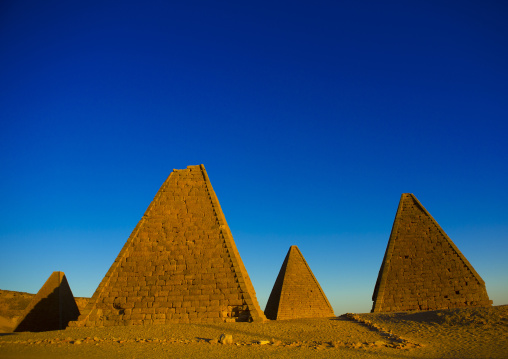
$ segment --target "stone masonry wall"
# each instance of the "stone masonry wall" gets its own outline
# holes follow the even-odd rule
[[[379,276],[373,298],[374,303],[372,312],[393,311],[428,310],[455,308],[469,306],[486,306],[491,304],[487,294],[484,282],[437,223],[412,194],[403,194],[399,206],[392,230],[386,254]]]
[[[82,316],[74,326],[95,326],[206,322],[243,321],[265,319],[259,308],[252,285],[239,256],[220,208],[203,166],[190,166],[185,170],[175,170],[164,183],[94,295]]]

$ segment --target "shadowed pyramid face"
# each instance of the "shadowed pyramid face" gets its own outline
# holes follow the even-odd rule
[[[482,306],[491,305],[482,279],[434,219],[412,194],[403,194],[401,198],[385,255],[380,271],[373,296],[373,312],[419,310],[429,310],[455,308],[469,306]]]
[[[63,272],[53,272],[25,310],[14,331],[17,332],[28,331],[35,332],[65,329],[70,321],[76,320],[80,314],[73,295]]]
[[[99,326],[104,325],[158,324],[181,322],[214,322],[260,320],[265,319],[258,305],[252,285],[237,250],[224,216],[203,165],[191,166],[184,170],[174,170],[162,186],[93,296],[83,314],[75,325]]]
[[[334,316],[333,310],[320,286],[309,267],[302,254],[296,246],[291,246],[285,259],[266,305],[265,314],[268,319],[288,319],[301,318],[324,317],[330,317]]]

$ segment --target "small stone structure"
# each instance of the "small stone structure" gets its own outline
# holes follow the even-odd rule
[[[14,330],[16,332],[22,332],[26,331],[37,332],[65,329],[70,321],[76,320],[80,314],[79,310],[64,273],[59,271],[54,271],[32,300],[24,311],[17,324]]]
[[[372,312],[384,312],[422,310],[431,310],[455,308],[470,306],[490,306],[492,303],[487,294],[485,283],[467,260],[435,220],[420,203],[413,194],[405,193],[401,197],[382,265],[380,269],[373,296],[373,305]]]
[[[163,184],[94,294],[77,322],[72,322],[71,326],[105,326],[201,322],[262,321],[266,319],[258,304],[254,289],[239,254],[217,198],[204,167],[200,166],[190,166],[183,170],[174,170]]]
[[[267,318],[272,320],[302,318],[323,317],[334,317],[334,312],[323,291],[297,246],[291,246],[286,256],[272,290],[265,309],[265,314]]]

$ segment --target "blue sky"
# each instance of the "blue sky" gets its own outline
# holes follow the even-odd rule
[[[332,1],[184,2],[40,1],[7,0],[0,2],[0,288],[36,293],[53,270],[65,271],[75,296],[91,296],[171,169],[204,163],[263,309],[289,246],[298,245],[337,313],[369,311],[374,287],[401,193],[414,193],[484,279],[493,304],[508,304],[508,189],[508,25],[508,6],[502,1]]]

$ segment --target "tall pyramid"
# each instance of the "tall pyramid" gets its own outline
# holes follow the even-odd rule
[[[73,295],[65,276],[64,272],[54,271],[32,300],[24,311],[14,331],[19,332],[29,331],[36,332],[65,329],[70,321],[76,320],[80,314]]]
[[[323,291],[297,246],[292,245],[289,249],[269,297],[265,310],[266,317],[273,320],[282,319],[309,318],[316,317],[334,317],[334,312]]]
[[[200,322],[261,321],[266,319],[258,304],[254,289],[239,254],[219,203],[203,164],[182,170],[174,170],[161,187],[97,289],[77,322],[72,323],[73,326],[103,326]]]
[[[454,308],[469,306],[489,306],[493,303],[489,299],[484,282],[475,270],[435,220],[420,203],[413,194],[406,193],[402,194],[383,261],[380,269],[373,296],[373,305],[372,312],[384,312],[422,310],[432,310]]]

